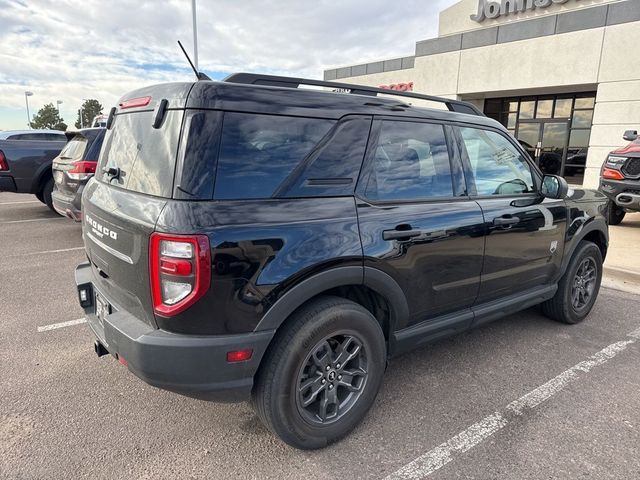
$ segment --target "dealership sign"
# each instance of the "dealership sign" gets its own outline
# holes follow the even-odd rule
[[[546,8],[554,4],[564,4],[570,0],[507,0],[495,1],[479,0],[478,9],[476,14],[469,17],[474,21],[481,22],[487,19],[495,19],[502,16],[538,9]]]
[[[379,85],[380,90],[381,89],[385,89],[397,91],[413,91],[413,82],[408,82],[406,83],[401,83],[391,84]]]

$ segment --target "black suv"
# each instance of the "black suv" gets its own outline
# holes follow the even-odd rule
[[[473,105],[454,100],[338,83],[236,73],[222,82],[171,83],[145,88],[125,96],[111,112],[96,174],[83,193],[83,232],[88,261],[76,267],[78,295],[95,336],[98,356],[109,353],[138,377],[154,386],[202,399],[252,402],[258,416],[271,431],[296,448],[319,448],[345,435],[360,422],[377,397],[388,357],[540,303],[546,315],[566,323],[578,323],[589,314],[598,293],[608,241],[604,195],[591,190],[569,190],[563,178],[543,175],[502,125],[482,115]],[[415,107],[415,100],[437,102],[450,110]]]

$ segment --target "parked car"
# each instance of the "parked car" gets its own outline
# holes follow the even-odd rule
[[[629,130],[624,133],[623,139],[630,142],[627,146],[613,151],[608,156],[601,169],[600,182],[600,191],[608,197],[607,216],[609,225],[619,225],[627,212],[640,211],[640,142],[637,131]]]
[[[53,189],[53,180],[51,172],[51,164],[54,157],[58,155],[65,143],[66,138],[63,132],[52,130],[23,130],[18,131],[0,131],[0,191],[35,194],[38,199],[52,209],[51,193]]]
[[[56,130],[38,129],[33,129],[31,130],[20,130],[0,131],[0,140],[32,140],[55,141],[65,141],[64,132]]]
[[[58,156],[53,160],[52,168],[55,185],[52,195],[54,209],[59,213],[76,221],[80,221],[82,193],[87,182],[95,173],[98,158],[104,137],[105,128],[88,128],[75,131],[66,131],[67,143]]]
[[[354,85],[252,74],[234,74],[222,82],[171,83],[140,89],[123,97],[111,113],[97,171],[83,192],[83,237],[88,260],[77,266],[75,277],[80,302],[95,337],[96,354],[111,354],[132,373],[153,386],[198,398],[223,401],[250,400],[260,420],[287,443],[303,449],[320,448],[343,437],[360,422],[375,400],[388,359],[427,343],[538,304],[549,318],[574,325],[587,317],[597,297],[609,238],[604,213],[607,198],[597,191],[570,189],[562,177],[542,174],[504,127],[463,101]],[[451,111],[416,107],[408,104],[411,97],[441,102]],[[347,94],[298,87],[302,84],[344,90]]]
[[[106,124],[108,117],[107,115],[100,114],[95,116],[91,124],[92,127],[102,127],[102,128],[106,127]]]

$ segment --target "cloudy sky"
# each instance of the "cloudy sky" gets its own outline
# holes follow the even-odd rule
[[[193,76],[175,42],[180,38],[190,53],[192,48],[191,0],[163,0],[147,1],[125,0],[0,0],[0,130],[26,128],[25,89],[34,92],[29,102],[32,115],[44,104],[62,100],[61,114],[67,124],[73,125],[82,98],[97,98],[107,110],[128,90],[159,82],[192,80]],[[198,0],[198,25],[200,69],[216,80],[234,71],[250,71],[322,78],[323,69],[412,54],[416,40],[437,36],[438,11],[453,4],[456,0],[407,0],[400,2],[380,0]]]

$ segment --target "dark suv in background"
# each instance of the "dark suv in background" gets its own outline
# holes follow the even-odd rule
[[[621,223],[627,211],[640,211],[640,142],[637,131],[629,130],[624,133],[623,139],[631,142],[625,147],[615,150],[610,153],[602,166],[600,180],[600,191],[610,199],[607,208],[607,217],[610,225],[617,225]]]
[[[105,134],[106,128],[88,128],[75,131],[66,131],[67,143],[58,156],[52,162],[52,172],[55,185],[52,194],[53,207],[59,213],[76,221],[80,221],[82,193],[86,184],[95,173],[98,159]]]
[[[95,337],[95,350],[99,355],[110,354],[148,384],[197,398],[227,401],[251,400],[259,419],[284,441],[298,448],[319,448],[342,437],[360,422],[379,393],[387,358],[539,303],[550,318],[567,323],[579,323],[589,314],[598,293],[609,236],[603,215],[607,198],[594,190],[569,190],[563,178],[542,174],[505,128],[462,101],[330,82],[236,73],[222,82],[171,83],[146,88],[127,94],[111,112],[97,173],[84,189],[82,222],[87,261],[76,268],[77,292]],[[436,102],[450,111],[412,106],[413,99]],[[323,87],[327,90],[296,88],[301,85]]]

